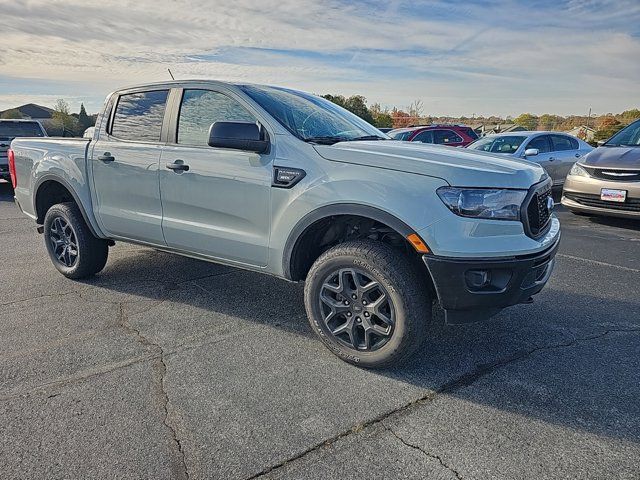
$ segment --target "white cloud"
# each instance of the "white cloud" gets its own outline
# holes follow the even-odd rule
[[[356,4],[337,1],[283,0],[212,2],[205,0],[161,2],[146,0],[108,2],[92,0],[33,0],[22,2],[12,1],[1,6],[0,27],[3,39],[0,61],[1,84],[0,108],[12,105],[34,85],[33,97],[83,96],[93,104],[119,86],[168,78],[167,66],[180,78],[195,77],[280,84],[317,92],[362,93],[372,101],[403,106],[420,97],[430,113],[462,114],[479,113],[513,114],[525,110],[534,112],[581,113],[590,105],[597,111],[613,111],[639,106],[640,96],[636,87],[640,72],[639,6],[636,0],[600,0],[543,5],[509,1],[475,4],[447,2],[443,0],[418,2],[384,1]],[[42,82],[52,82],[52,91],[42,92]],[[73,81],[74,89],[64,86]]]

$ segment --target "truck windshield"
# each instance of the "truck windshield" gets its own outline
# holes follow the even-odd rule
[[[327,100],[320,97],[282,88],[245,85],[239,87],[291,133],[302,140],[315,143],[332,144],[341,141],[389,139],[387,136],[365,121],[350,112]]]
[[[0,137],[8,138],[23,137],[42,137],[43,133],[40,125],[36,122],[1,121],[0,122]]]

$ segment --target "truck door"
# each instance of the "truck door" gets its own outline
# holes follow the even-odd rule
[[[168,245],[182,250],[256,266],[263,266],[267,264],[270,227],[270,210],[273,150],[267,154],[207,146],[209,127],[217,121],[257,122],[256,116],[238,100],[226,93],[209,89],[177,89],[173,92],[177,113],[171,116],[177,120],[169,135],[174,141],[163,148],[161,160],[160,183],[163,212],[163,232]]]
[[[91,159],[95,197],[95,213],[102,229],[111,236],[136,240],[159,245],[164,245],[161,222],[162,218],[162,209],[160,200],[158,170],[162,145],[161,136],[169,90],[151,90],[122,93],[115,99],[113,112],[106,123],[106,127],[101,127],[98,138],[92,150]]]

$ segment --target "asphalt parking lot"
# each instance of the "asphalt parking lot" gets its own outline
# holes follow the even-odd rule
[[[563,240],[554,277],[533,304],[512,307],[486,323],[454,327],[435,320],[423,351],[410,365],[388,372],[365,371],[343,363],[322,346],[307,325],[300,286],[264,276],[123,244],[112,248],[106,269],[92,281],[74,282],[63,278],[52,266],[33,224],[14,207],[8,184],[0,184],[0,330],[0,470],[3,478],[397,478],[463,479],[512,478],[640,478],[640,222],[589,219],[558,210],[563,226]]]

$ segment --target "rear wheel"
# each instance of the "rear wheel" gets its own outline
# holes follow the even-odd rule
[[[360,366],[381,368],[399,364],[406,360],[418,349],[425,337],[427,321],[431,316],[431,300],[414,264],[400,251],[380,242],[364,240],[346,242],[330,249],[318,258],[308,274],[305,286],[305,306],[312,327],[331,351],[344,360]]]
[[[44,235],[46,248],[55,267],[65,276],[72,279],[78,279],[90,277],[103,269],[106,263],[108,255],[108,242],[93,235],[86,224],[82,215],[75,203],[70,202],[53,205],[47,212],[44,221]]]

